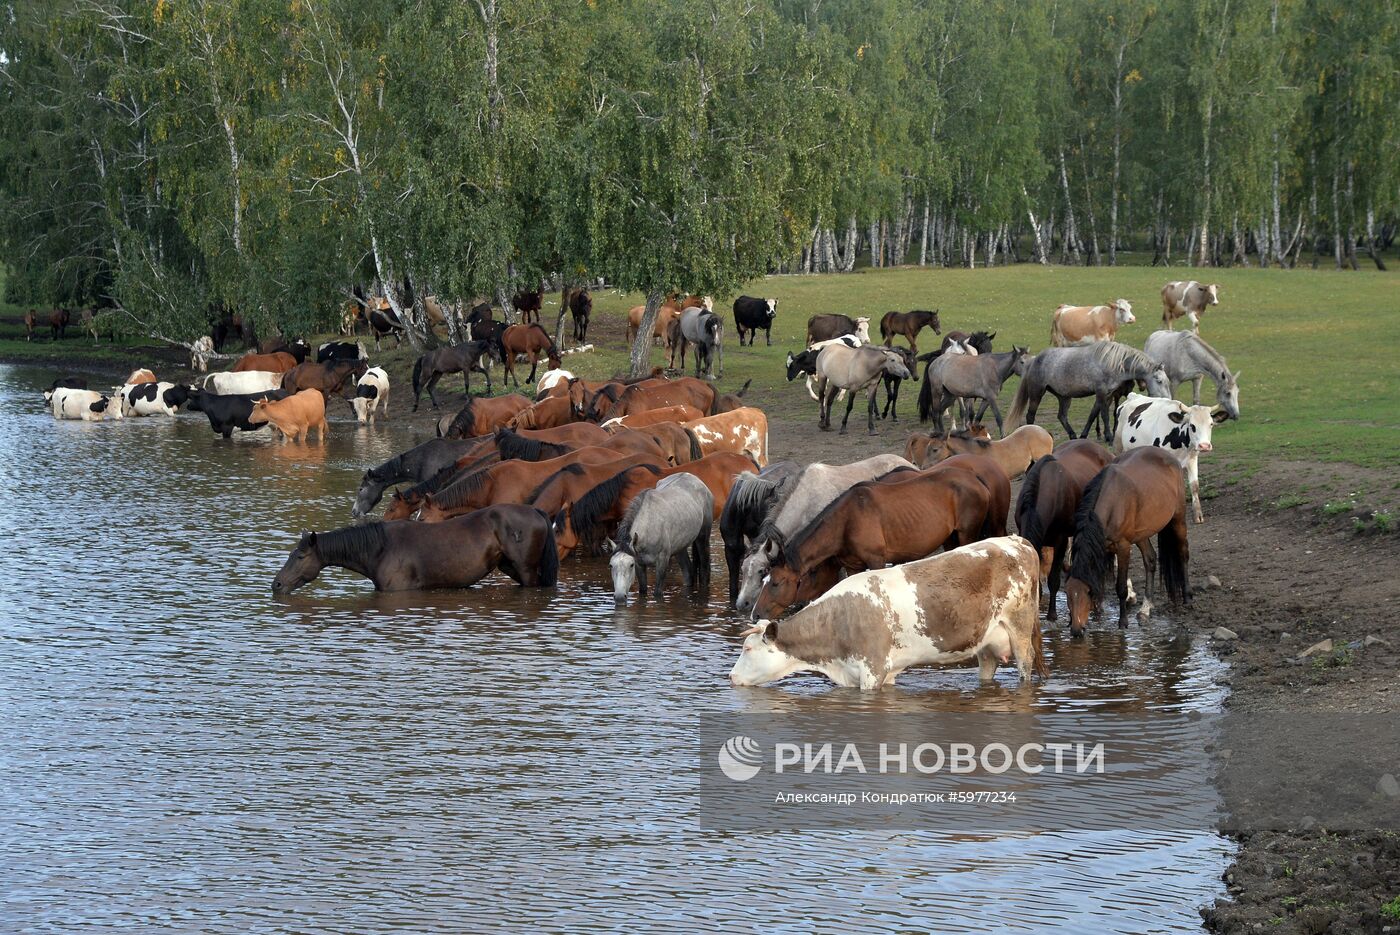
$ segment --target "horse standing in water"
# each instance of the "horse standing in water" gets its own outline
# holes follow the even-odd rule
[[[476,583],[498,569],[522,586],[551,587],[557,583],[558,559],[551,522],[543,512],[528,506],[502,505],[489,507],[449,521],[431,524],[410,522],[368,523],[323,533],[305,532],[272,583],[273,594],[288,594],[316,578],[325,566],[341,566],[371,580],[378,591],[462,588]]]
[[[1150,447],[1126,451],[1102,470],[1086,488],[1076,514],[1070,577],[1066,584],[1072,636],[1082,638],[1091,606],[1103,598],[1103,581],[1116,560],[1119,628],[1126,628],[1130,555],[1134,544],[1140,549],[1146,569],[1146,600],[1142,611],[1149,609],[1160,555],[1163,583],[1172,602],[1191,603],[1188,576],[1189,555],[1183,471],[1176,459],[1162,449]],[[1158,537],[1157,550],[1153,550],[1149,538],[1155,533]]]
[[[721,512],[720,529],[729,576],[729,600],[732,605],[738,596],[741,563],[749,543],[756,541],[765,520],[778,501],[785,483],[796,478],[802,468],[794,461],[780,461],[769,465],[756,475],[745,471],[737,477]]]
[[[704,596],[710,583],[710,540],[714,509],[714,498],[706,484],[694,475],[683,473],[664,478],[652,489],[644,491],[630,504],[622,520],[610,565],[616,603],[624,603],[635,579],[640,597],[647,597],[646,568],[655,568],[654,597],[661,597],[670,560],[675,557],[681,566],[684,586]]]

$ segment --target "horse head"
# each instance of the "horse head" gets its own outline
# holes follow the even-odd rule
[[[312,580],[318,575],[324,564],[317,551],[317,533],[308,531],[303,533],[298,543],[272,582],[272,590],[274,594],[288,594]]]

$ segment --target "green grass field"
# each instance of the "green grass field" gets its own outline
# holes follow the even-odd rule
[[[995,330],[997,349],[1025,343],[1034,352],[1047,346],[1051,311],[1058,303],[1092,304],[1122,296],[1132,301],[1138,322],[1119,331],[1120,339],[1139,347],[1160,322],[1160,287],[1167,279],[1197,277],[1221,283],[1221,304],[1206,313],[1201,334],[1241,372],[1241,420],[1218,430],[1221,455],[1245,462],[1269,458],[1345,461],[1376,469],[1394,466],[1400,458],[1400,277],[1395,273],[1240,269],[1073,268],[1021,265],[977,270],[907,268],[822,276],[771,277],[748,284],[744,292],[779,299],[772,347],[738,348],[726,299],[715,302],[727,320],[724,376],[719,383],[726,392],[751,378],[764,405],[773,415],[815,419],[815,407],[799,384],[786,384],[783,362],[787,351],[801,349],[807,316],[821,311],[870,316],[878,337],[878,316],[891,309],[938,308],[945,329]],[[567,356],[565,366],[585,377],[602,377],[626,368],[622,336],[625,311],[643,300],[638,295],[596,293],[592,353]],[[48,356],[56,349],[45,340],[28,346],[9,322],[0,338],[0,358]],[[395,373],[407,373],[412,354],[406,348],[379,356]],[[916,388],[906,387],[900,404],[906,420],[914,420]],[[1071,413],[1077,428],[1087,416],[1088,402],[1080,401]],[[1042,426],[1054,423],[1053,399],[1039,411]],[[920,351],[931,349],[936,339],[926,331],[921,337]],[[68,345],[90,351],[91,341],[70,337]],[[1002,396],[1007,408],[1016,383],[1013,376]],[[1214,388],[1207,380],[1202,401],[1214,403]],[[544,320],[551,327],[555,313],[546,306]],[[101,358],[124,353],[104,346]],[[656,349],[652,360],[663,364],[663,351]]]

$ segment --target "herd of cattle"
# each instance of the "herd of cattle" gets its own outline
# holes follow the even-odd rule
[[[929,354],[917,355],[917,336],[925,326],[942,335],[938,311],[891,312],[879,323],[883,343],[871,343],[868,319],[825,314],[808,320],[808,348],[787,358],[788,380],[808,373],[825,430],[836,398],[867,392],[872,427],[878,386],[886,386],[890,418],[901,380],[912,379],[922,361],[920,414],[938,425],[907,437],[903,451],[843,464],[768,462],[768,418],[739,392],[722,394],[713,380],[654,372],[641,378],[588,381],[560,368],[555,352],[533,395],[476,396],[438,422],[436,436],[364,472],[346,528],[303,535],[272,584],[286,594],[313,580],[326,565],[349,568],[382,590],[467,587],[497,569],[524,586],[552,587],[572,551],[607,555],[614,597],[662,595],[673,562],[686,592],[708,593],[712,530],[718,524],[733,607],[753,620],[730,678],[735,685],[761,685],[800,671],[822,672],[839,685],[878,689],[910,666],[977,661],[982,679],[1013,662],[1024,681],[1046,673],[1039,614],[1055,620],[1062,577],[1072,635],[1081,636],[1115,569],[1119,627],[1128,624],[1130,551],[1139,549],[1147,572],[1140,619],[1149,612],[1159,573],[1168,598],[1189,604],[1186,489],[1201,523],[1196,458],[1210,449],[1213,424],[1238,416],[1238,376],[1198,334],[1201,313],[1218,299],[1218,288],[1191,282],[1164,287],[1164,325],[1141,351],[1116,342],[1117,328],[1134,321],[1128,301],[1054,310],[1051,347],[1033,356],[1024,346],[997,353],[991,332],[949,332]],[[46,394],[56,418],[102,419],[197,410],[224,436],[270,424],[292,441],[326,430],[326,400],[337,393],[351,399],[360,422],[371,422],[389,397],[388,375],[368,362],[361,344],[335,341],[317,349],[297,342],[246,357],[198,387],[159,381],[141,369],[110,395],[60,380]],[[689,344],[707,368],[720,352],[712,302],[699,296],[669,302],[655,335],[681,354]],[[772,329],[777,300],[741,297],[733,312],[742,339]],[[1011,372],[1022,376],[1009,421],[1026,423],[994,439],[979,420],[989,406],[1003,425],[997,396]],[[1045,391],[1056,395],[1070,440],[1058,446],[1034,421],[1035,403]],[[1096,404],[1079,438],[1065,417],[1069,399],[1089,396]],[[1198,404],[1205,376],[1216,384],[1219,409]],[[1170,399],[1175,386],[1193,380],[1195,404]],[[1184,315],[1194,329],[1176,333],[1170,323]],[[366,520],[387,495],[382,521]],[[1113,451],[1088,437],[1094,426]]]

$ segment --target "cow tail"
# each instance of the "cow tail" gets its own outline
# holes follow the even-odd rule
[[[551,517],[540,510],[545,522],[545,535],[539,561],[539,585],[545,587],[552,587],[557,585],[560,564],[555,534]]]
[[[686,427],[685,431],[689,439],[690,457],[691,462],[698,461],[704,457],[704,453],[697,435],[690,429]]]
[[[1183,537],[1178,535],[1174,520],[1165,526],[1158,532],[1158,555],[1163,585],[1170,600],[1176,603],[1184,603],[1188,585],[1186,564],[1183,560],[1183,554],[1188,547]]]
[[[1032,667],[1035,674],[1040,677],[1042,683],[1050,676],[1050,670],[1045,655],[1043,644],[1043,638],[1038,607],[1032,616],[1033,623],[1031,631],[1032,653]],[[1037,583],[1036,592],[1038,601],[1039,586]]]
[[[412,374],[412,382],[415,398],[419,396],[421,389],[421,376],[423,364],[423,358],[420,356],[415,362]]]

